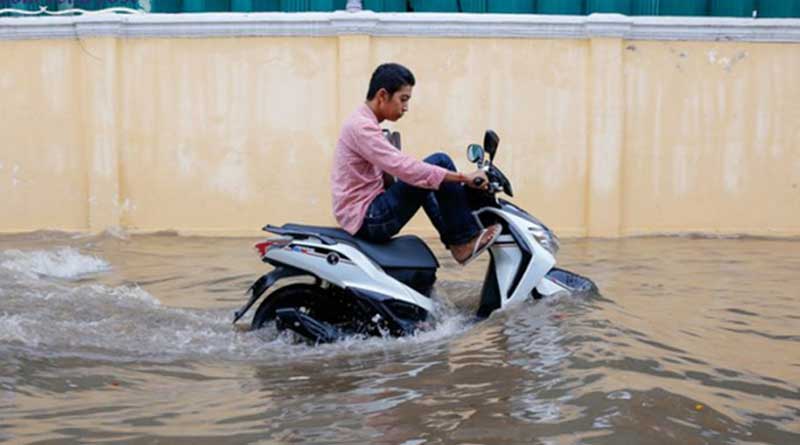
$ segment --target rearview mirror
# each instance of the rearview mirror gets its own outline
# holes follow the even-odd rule
[[[492,130],[490,129],[485,132],[483,147],[484,146],[486,152],[489,153],[490,161],[494,159],[498,144],[499,144],[499,136]]]
[[[474,163],[478,163],[483,161],[484,157],[484,149],[480,145],[476,144],[470,144],[467,148],[467,157],[470,162]]]

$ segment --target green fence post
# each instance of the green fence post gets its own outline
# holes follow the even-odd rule
[[[543,14],[583,15],[585,11],[585,0],[538,0],[538,13]]]
[[[377,12],[406,12],[408,9],[406,0],[362,0],[362,8],[365,10],[371,10]]]
[[[253,12],[253,0],[231,0],[231,11],[236,12]]]
[[[177,13],[182,11],[182,0],[151,0],[151,13]]]
[[[223,12],[230,11],[230,0],[183,0],[183,12]]]
[[[138,0],[96,0],[95,5],[96,9],[104,9],[116,7],[122,7],[134,9],[138,9],[139,7]]]
[[[459,10],[457,0],[411,0],[411,6],[415,12],[458,12]]]
[[[706,16],[709,12],[709,4],[708,0],[659,0],[659,15],[666,16]]]
[[[328,12],[338,10],[342,10],[345,8],[346,0],[309,0],[309,11],[324,11]]]
[[[38,0],[8,0],[8,7],[12,9],[17,9],[27,11],[35,11],[39,10],[39,4]],[[16,14],[12,13],[11,15],[22,15],[20,14]]]
[[[633,15],[637,15],[654,16],[659,14],[659,6],[660,0],[633,0],[632,5],[631,12]]]
[[[750,17],[755,9],[755,0],[711,0],[711,16],[718,16]]]
[[[280,11],[280,0],[253,0],[253,11]]]
[[[460,0],[460,8],[461,12],[476,13],[483,13],[487,12],[487,0]]]
[[[630,14],[631,10],[631,0],[587,0],[587,14],[596,13],[609,13]]]
[[[800,0],[758,0],[757,7],[758,17],[771,18],[783,18],[796,17],[800,18]]]
[[[309,0],[280,0],[280,7],[281,11],[287,12],[291,12],[306,11],[309,9]]]
[[[495,13],[522,13],[531,14],[535,12],[535,0],[488,0],[488,12]]]

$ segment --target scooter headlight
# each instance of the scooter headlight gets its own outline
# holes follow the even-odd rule
[[[543,248],[555,256],[559,250],[560,244],[558,237],[552,232],[541,226],[533,226],[529,228],[532,235]]]

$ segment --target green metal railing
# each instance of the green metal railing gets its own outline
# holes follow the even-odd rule
[[[537,4],[537,12],[543,14],[581,15],[585,13],[585,0],[539,0]]]
[[[404,12],[408,11],[408,5],[406,0],[363,0],[362,5],[363,9],[384,12]]]
[[[616,13],[632,15],[691,16],[772,17],[800,17],[800,0],[457,0],[409,0],[405,10],[419,12],[524,13],[581,15],[595,13]],[[401,1],[381,0],[363,1],[364,8],[379,12],[403,10]],[[388,8],[383,4],[392,2],[392,6]]]
[[[223,11],[246,12],[259,12],[274,11],[293,12],[316,11],[331,11],[344,9],[346,0],[152,0],[152,12],[219,12]]]
[[[52,15],[65,15],[61,13],[71,14],[73,10],[76,13],[83,11],[94,11],[114,8],[115,11],[124,8],[133,12],[141,9],[139,0],[0,0],[0,17],[9,16],[29,16],[44,13]]]
[[[362,9],[380,12],[451,12],[484,13],[551,14],[581,15],[595,13],[617,13],[631,15],[684,16],[775,17],[800,17],[800,0],[363,0],[352,4],[360,4]],[[221,12],[225,11],[244,12],[277,11],[289,12],[312,11],[332,11],[345,9],[348,0],[150,0],[150,12],[168,13],[191,12]],[[21,15],[25,12],[38,11],[42,8],[52,11],[63,11],[71,9],[96,10],[117,7],[141,9],[140,0],[0,0],[0,15]]]

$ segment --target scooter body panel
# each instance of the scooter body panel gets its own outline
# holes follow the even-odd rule
[[[494,259],[499,288],[502,296],[507,296],[513,280],[522,260],[522,253],[511,236],[501,236],[490,249]]]
[[[506,222],[509,233],[501,235],[495,244],[490,248],[493,256],[497,279],[501,294],[500,309],[525,300],[531,296],[533,289],[537,287],[550,269],[554,267],[556,263],[554,256],[539,244],[533,234],[535,230],[542,228],[535,221],[527,219],[515,212],[505,211],[502,206],[500,208],[486,207],[475,212],[478,217],[483,213],[490,213]],[[543,285],[546,290],[551,289],[547,285]]]
[[[356,288],[367,290],[419,306],[429,312],[433,310],[433,305],[430,299],[388,275],[378,266],[356,248],[344,243],[338,243],[334,245],[327,245],[310,239],[293,241],[288,245],[282,248],[270,249],[264,257],[272,262],[287,265],[307,271],[312,275],[343,289]]]
[[[568,292],[570,291],[566,288],[549,279],[546,275],[542,279],[536,287],[536,291],[537,290],[541,296],[546,297],[552,296],[558,293],[564,292]]]

